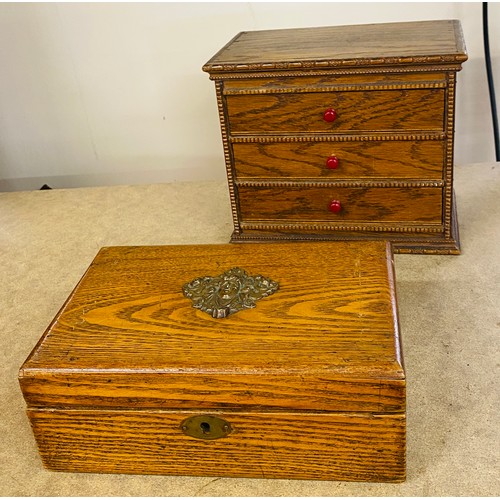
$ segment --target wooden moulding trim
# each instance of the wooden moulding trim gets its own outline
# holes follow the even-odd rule
[[[454,242],[449,242],[445,241],[445,242],[438,245],[435,248],[431,246],[419,246],[411,247],[403,243],[395,244],[394,253],[399,254],[409,254],[442,255],[458,255],[461,253],[454,246]],[[432,243],[427,241],[423,240],[414,243],[425,245],[429,245]],[[444,245],[449,245],[449,248],[448,248]]]
[[[231,143],[278,143],[301,142],[342,142],[365,141],[396,141],[437,140],[445,140],[448,134],[439,132],[440,133],[418,134],[386,134],[364,135],[355,135],[351,134],[337,135],[320,134],[314,135],[298,135],[291,136],[285,135],[281,136],[277,135],[258,135],[260,136],[250,135],[246,136],[242,135],[231,135],[229,139]]]
[[[460,255],[460,250],[455,240],[441,239],[432,240],[424,237],[426,235],[418,236],[403,236],[399,239],[394,235],[391,240],[394,253],[399,254],[419,254],[442,255]],[[252,234],[252,232],[242,234],[234,232],[231,238],[231,242],[246,242],[281,241],[363,241],[368,237],[362,234],[354,236],[340,233],[336,234],[311,234],[305,233],[283,234],[279,234],[272,233],[268,235],[258,234]],[[379,235],[379,237],[387,238],[386,234],[383,236]],[[370,234],[370,238],[375,237]]]
[[[230,198],[232,212],[233,224],[235,231],[239,232],[239,222],[236,205],[234,189],[235,184],[233,179],[231,155],[228,138],[228,134],[226,126],[226,121],[222,95],[222,82],[216,82],[216,90],[217,102],[221,131],[224,153]]]
[[[210,79],[214,81],[227,80],[233,80],[255,78],[297,77],[310,76],[336,76],[343,75],[376,74],[401,73],[405,74],[409,73],[430,72],[446,72],[450,71],[457,72],[461,70],[461,64],[455,64],[457,65],[435,66],[403,67],[375,68],[352,68],[349,70],[335,70],[321,71],[317,70],[305,71],[291,71],[261,72],[257,71],[248,73],[230,73],[210,74]]]
[[[446,145],[446,157],[444,177],[446,183],[446,187],[444,190],[444,211],[445,233],[446,237],[451,237],[452,213],[452,200],[453,172],[454,150],[454,137],[453,133],[454,129],[455,92],[455,75],[453,74],[448,75],[449,83],[447,91],[448,95],[446,111],[446,130],[448,138]]]
[[[282,180],[262,180],[238,180],[237,183],[239,186],[252,187],[307,187],[311,186],[332,187],[360,187],[401,188],[438,187],[443,187],[445,184],[443,180],[429,180],[425,181],[415,180],[396,180],[392,179],[370,180],[352,180],[324,181],[320,179],[313,181],[309,179],[297,179],[284,181]]]
[[[291,223],[277,223],[255,222],[257,223],[241,222],[241,230],[262,230],[267,231],[271,230],[280,231],[301,230],[324,231],[352,231],[356,232],[360,231],[381,232],[422,233],[439,233],[443,232],[443,225],[429,226],[383,226],[367,223],[363,223],[355,225],[339,224],[328,224],[316,223],[310,224],[301,222]]]
[[[428,89],[447,88],[446,82],[432,82],[430,83],[393,84],[379,84],[337,85],[325,87],[304,87],[292,88],[288,87],[276,88],[244,89],[227,89],[223,91],[223,95],[273,94],[282,93],[299,93],[353,91],[397,90],[409,90]]]
[[[291,61],[254,63],[242,64],[233,63],[225,64],[207,64],[202,67],[203,71],[208,73],[235,72],[247,71],[251,72],[262,71],[282,71],[347,68],[363,68],[364,72],[373,67],[382,66],[396,66],[399,70],[399,66],[416,65],[436,65],[445,64],[444,69],[450,69],[450,65],[460,65],[467,60],[467,54],[454,54],[452,55],[440,55],[397,57],[373,58],[362,58],[338,60]],[[421,71],[428,70],[426,67],[420,69]],[[376,68],[382,71],[383,68]]]

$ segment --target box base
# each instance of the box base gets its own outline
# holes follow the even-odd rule
[[[208,414],[224,418],[231,425],[231,433],[219,439],[197,439],[184,434],[181,427],[186,418],[200,413],[184,411],[131,410],[56,410],[29,409],[28,413],[45,467],[51,470],[73,472],[207,476],[386,482],[401,482],[405,480],[405,453],[406,419],[404,414],[287,412],[213,412]]]
[[[461,253],[455,198],[453,194],[452,202],[450,236],[443,233],[417,233],[406,236],[400,233],[382,232],[361,232],[357,233],[331,232],[316,233],[278,232],[255,230],[234,231],[231,236],[230,243],[243,242],[296,241],[341,241],[386,240],[391,241],[394,253],[405,254],[430,254],[457,255]]]

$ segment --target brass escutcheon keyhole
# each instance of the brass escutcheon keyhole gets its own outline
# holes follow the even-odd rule
[[[180,426],[183,433],[191,437],[199,439],[206,439],[208,440],[221,438],[227,436],[232,430],[230,424],[225,420],[217,416],[211,415],[197,415],[185,419]]]

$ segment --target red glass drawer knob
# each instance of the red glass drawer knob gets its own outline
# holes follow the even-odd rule
[[[342,206],[340,201],[338,200],[332,200],[329,205],[329,210],[334,213],[338,213],[342,210]]]
[[[328,169],[337,169],[339,165],[339,161],[338,157],[331,155],[326,161],[326,165]]]
[[[336,111],[332,108],[329,108],[324,111],[324,115],[323,116],[325,121],[328,122],[332,122],[336,120],[337,116],[338,116]]]

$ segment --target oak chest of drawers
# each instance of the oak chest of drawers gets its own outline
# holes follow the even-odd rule
[[[20,382],[44,466],[57,471],[353,480],[358,481],[402,481],[405,477],[405,374],[401,356],[390,245],[383,242],[303,242],[295,243],[145,247],[104,247],[20,370]]]
[[[458,20],[435,21],[245,32],[239,34],[215,55],[203,68],[215,82],[234,223],[233,241],[256,241],[274,239],[390,239],[396,252],[456,254],[460,252],[453,184],[454,115],[456,74],[467,57]]]

